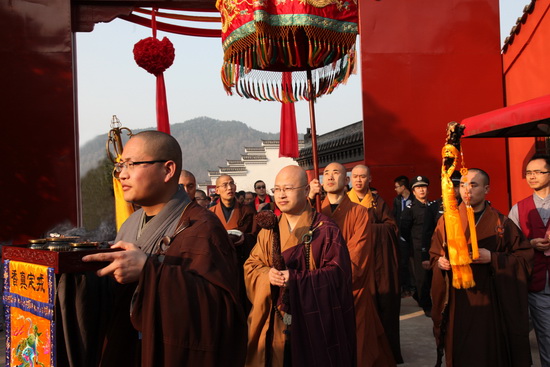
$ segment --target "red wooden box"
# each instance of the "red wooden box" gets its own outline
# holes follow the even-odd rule
[[[108,262],[83,262],[81,257],[94,253],[103,252],[120,251],[120,249],[83,249],[76,251],[55,251],[35,249],[28,248],[28,245],[4,245],[2,248],[2,256],[3,260],[12,260],[46,266],[54,268],[55,274],[66,273],[71,273],[95,271],[108,265]]]

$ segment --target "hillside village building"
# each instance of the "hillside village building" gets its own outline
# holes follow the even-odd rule
[[[208,185],[214,185],[217,178],[224,174],[230,175],[234,180],[238,190],[250,191],[254,192],[254,182],[261,180],[265,182],[268,189],[273,188],[275,177],[281,168],[290,165],[297,165],[297,163],[293,158],[283,157],[279,157],[279,140],[261,140],[261,146],[249,147],[244,147],[245,153],[241,155],[241,159],[228,159],[226,166],[220,167],[216,170],[209,170],[208,174],[211,181],[198,184],[199,188],[206,191]],[[304,141],[299,141],[299,149],[303,149]]]

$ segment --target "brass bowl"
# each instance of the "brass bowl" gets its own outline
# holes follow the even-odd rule
[[[87,250],[99,248],[100,242],[97,242],[85,241],[83,242],[76,242],[70,243],[70,247],[72,251]]]
[[[81,238],[77,236],[61,236],[59,237],[50,237],[46,238],[46,242],[75,242],[79,240]]]

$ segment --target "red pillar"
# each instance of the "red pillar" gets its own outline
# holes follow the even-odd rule
[[[71,28],[71,2],[64,0],[52,0],[37,2],[13,0],[0,2],[0,56],[2,68],[2,86],[0,94],[2,130],[0,189],[2,200],[0,211],[0,242],[10,241],[21,242],[26,238],[41,236],[54,225],[67,221],[73,225],[78,225],[79,190],[77,150],[79,146],[74,104],[75,94],[73,71],[73,48]]]
[[[394,196],[393,179],[401,174],[411,177],[422,174],[432,181],[430,199],[436,199],[440,194],[441,150],[445,141],[445,129],[447,123],[503,106],[502,65],[500,51],[498,0],[458,0],[454,1],[420,0],[412,2],[367,0],[360,2],[360,22],[365,164],[370,165],[373,176],[372,184],[388,202]],[[462,142],[467,166],[482,168],[490,174],[492,181],[492,190],[488,198],[502,211],[508,211],[507,166],[505,156],[506,147],[503,139],[466,139]]]

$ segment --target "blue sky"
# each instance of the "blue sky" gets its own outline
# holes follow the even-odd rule
[[[109,23],[97,24],[93,32],[76,34],[79,132],[81,145],[99,135],[108,133],[112,115],[117,115],[123,125],[133,129],[155,127],[155,77],[136,65],[132,52],[134,44],[140,40],[151,36],[151,29],[116,19]],[[166,36],[173,42],[176,52],[175,62],[165,73],[166,87],[170,120],[173,125],[200,116],[206,116],[221,120],[239,120],[258,130],[269,132],[278,132],[280,122],[280,104],[276,102],[259,102],[226,95],[220,80],[220,69],[222,62],[221,39],[180,36],[159,32],[158,38]],[[360,74],[351,76],[347,84],[339,87],[331,94],[318,99],[315,108],[318,135],[361,120]],[[531,0],[500,0],[501,18],[501,40],[505,38],[516,21],[522,14],[522,9]],[[301,101],[296,104],[298,132],[304,133],[309,125],[309,107],[307,102]]]

